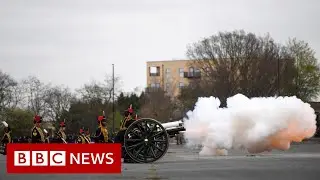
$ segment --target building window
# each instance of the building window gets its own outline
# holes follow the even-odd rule
[[[195,77],[200,77],[201,76],[201,72],[200,69],[196,69],[194,75],[195,73]]]
[[[152,76],[160,76],[160,67],[158,66],[151,66],[153,67],[149,67],[149,75]]]
[[[179,68],[179,73],[180,77],[182,77],[183,79],[184,75],[184,69],[183,68]]]
[[[154,89],[160,88],[160,83],[151,83],[150,86],[153,90]]]
[[[179,88],[183,88],[184,87],[184,83],[182,82],[179,83]]]
[[[192,76],[194,75],[194,69],[195,68],[191,67],[189,69],[189,75]]]
[[[169,68],[167,68],[166,71],[166,77],[169,78],[170,76],[170,72],[171,72]]]

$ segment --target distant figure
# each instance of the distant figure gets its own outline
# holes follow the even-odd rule
[[[183,143],[183,135],[181,133],[177,133],[179,134],[176,134],[176,144],[178,145],[182,145]]]

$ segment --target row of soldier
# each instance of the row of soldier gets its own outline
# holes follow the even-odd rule
[[[52,140],[49,140],[49,135],[47,131],[41,127],[42,121],[42,116],[36,115],[33,120],[34,125],[31,131],[31,143],[67,143],[67,137],[65,132],[66,128],[65,120],[59,124],[59,129]],[[93,138],[94,143],[108,143],[113,142],[109,137],[107,127],[107,120],[103,112],[103,115],[97,118],[98,123],[98,127]],[[134,120],[133,118],[133,110],[131,104],[130,107],[125,111],[124,115],[125,117],[121,125],[120,130],[114,140],[115,142],[122,143],[125,130]],[[6,154],[6,146],[8,143],[12,143],[11,128],[4,120],[3,125],[5,126],[4,133],[3,138],[2,136],[1,142],[2,152],[0,148],[0,151],[2,154]],[[84,144],[91,143],[92,140],[88,131],[87,132],[83,129],[80,129],[78,137],[74,143],[80,143]],[[137,114],[136,117],[137,119]]]

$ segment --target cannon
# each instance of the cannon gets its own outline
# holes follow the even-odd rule
[[[166,153],[168,149],[169,145],[169,138],[174,136],[180,132],[185,130],[182,120],[162,124],[155,119],[147,118],[142,118],[133,122],[125,131],[122,146],[123,144],[123,149],[125,156],[129,156],[132,161],[136,163],[149,163],[154,162],[162,158]]]

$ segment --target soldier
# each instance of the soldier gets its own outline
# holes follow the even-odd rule
[[[50,143],[49,136],[49,134],[47,130],[46,129],[42,130],[44,131],[45,137],[45,143]]]
[[[120,131],[117,134],[114,141],[116,143],[121,143],[123,146],[124,140],[124,136],[127,128],[134,122],[135,122],[135,119],[133,119],[134,115],[133,116],[134,111],[132,107],[132,105],[130,105],[128,109],[124,112],[124,119],[120,127]],[[121,151],[123,152],[122,157],[124,158],[124,162],[127,163],[132,163],[133,161],[126,155],[125,150]],[[138,119],[138,117],[136,114],[136,119]]]
[[[41,130],[42,117],[37,115],[34,118],[34,127],[32,129],[31,139],[31,143],[45,143],[45,138],[42,128]]]
[[[60,143],[64,143],[67,144],[67,137],[65,133],[65,120],[61,122],[60,125],[59,131],[57,132],[58,138],[58,140],[56,140]]]
[[[90,131],[88,127],[86,133],[85,131],[86,135],[87,136],[85,136],[90,143],[91,143],[91,140]]]
[[[128,109],[124,112],[124,119],[121,125],[120,130],[125,130],[136,120],[132,118],[134,117],[133,116],[134,110],[133,112],[132,104],[131,104]],[[135,118],[137,119],[138,118],[137,114]]]
[[[88,139],[87,139],[85,135],[84,128],[80,129],[78,138],[77,139],[76,143],[82,144],[86,144],[90,143]]]
[[[103,116],[98,116],[98,126],[99,124],[97,131],[96,129],[95,138],[95,143],[108,143],[109,141],[107,126],[107,123],[104,111],[103,112]]]
[[[11,129],[8,124],[4,121],[2,122],[5,127],[4,132],[4,134],[1,140],[1,145],[3,148],[2,152],[1,153],[1,154],[6,155],[7,149],[7,145],[8,143],[12,143],[11,133]]]

